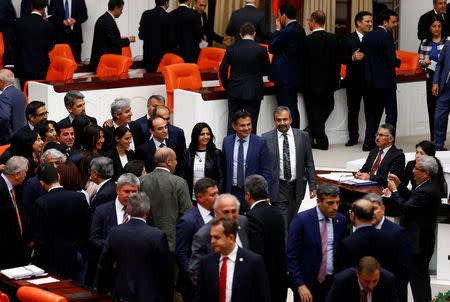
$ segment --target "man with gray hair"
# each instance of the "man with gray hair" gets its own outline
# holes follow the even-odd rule
[[[90,206],[91,216],[92,216],[96,207],[103,204],[115,199],[117,194],[116,193],[116,184],[112,179],[114,171],[113,168],[113,163],[112,159],[105,157],[97,157],[92,159],[90,163],[90,177],[93,182],[98,185],[96,190],[90,199]]]
[[[79,91],[74,90],[72,91],[67,92],[64,98],[64,104],[69,114],[68,116],[60,121],[66,121],[70,123],[72,123],[76,116],[79,115],[86,115],[91,121],[93,125],[97,125],[97,120],[93,117],[87,116],[85,110],[85,102],[84,100],[85,96]]]
[[[385,201],[398,207],[402,214],[400,223],[408,232],[411,239],[412,265],[411,269],[410,282],[413,295],[415,301],[429,301],[431,297],[430,279],[428,269],[431,258],[434,250],[435,240],[435,231],[438,211],[440,203],[440,184],[437,177],[438,167],[436,159],[430,156],[423,156],[416,160],[416,164],[413,170],[414,178],[416,182],[417,186],[414,190],[408,190],[400,181],[397,175],[390,174],[388,181],[388,188],[392,193],[391,197]]]
[[[14,75],[9,69],[0,69],[0,90],[2,91],[0,95],[0,145],[9,144],[12,135],[24,127],[26,123],[25,112],[27,102],[23,93],[14,86]]]
[[[145,224],[150,211],[150,202],[148,196],[142,192],[136,192],[129,196],[127,211],[130,218],[129,222],[112,228],[105,243],[99,262],[96,284],[100,293],[111,292],[114,299],[128,301],[173,301],[173,268],[166,236],[164,232],[154,227]],[[114,280],[110,282],[112,275]]]
[[[26,176],[28,169],[28,162],[26,158],[18,156],[12,156],[6,163],[4,170],[0,177],[0,214],[2,218],[0,220],[0,245],[4,248],[0,248],[0,267],[1,269],[25,265],[28,261],[26,253],[26,241],[23,236],[23,229],[20,203],[16,196],[14,187],[21,185]]]

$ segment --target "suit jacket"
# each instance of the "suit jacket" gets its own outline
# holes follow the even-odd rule
[[[305,66],[305,74],[307,75],[305,78],[305,90],[314,95],[319,96],[327,95],[333,92],[338,88],[341,59],[341,52],[339,40],[337,39],[336,35],[323,30],[321,31],[316,31],[307,36],[306,43],[306,50],[305,57],[307,58]]]
[[[223,163],[223,158],[222,153],[219,149],[215,149],[214,152],[206,151],[205,166],[204,172],[205,176],[217,181],[219,192],[224,192],[225,169]],[[189,188],[190,196],[192,196],[193,190],[193,183],[194,165],[195,155],[188,149],[184,150],[183,169],[183,178],[187,181]],[[210,158],[213,157],[213,159]]]
[[[401,62],[396,55],[394,41],[392,35],[383,28],[377,27],[372,31],[364,35],[362,42],[362,46],[361,50],[365,55],[364,61],[365,63],[364,67],[365,71],[365,88],[386,89],[396,89],[396,76],[395,67],[400,67]]]
[[[269,284],[262,257],[246,249],[238,248],[234,270],[231,301],[234,302],[266,302],[270,301]],[[194,302],[200,302],[219,301],[219,266],[220,254],[214,253],[201,258],[199,277],[199,284],[196,295]]]
[[[285,232],[284,219],[279,209],[272,206],[266,201],[262,201],[257,204],[246,214],[249,222],[249,238],[250,250],[263,256],[264,261],[268,275],[271,297],[272,302],[281,301],[285,302],[286,298],[287,282],[287,273],[285,261]]]
[[[20,16],[23,17],[24,17],[31,14],[31,8],[32,0],[22,0],[21,3],[21,7]]]
[[[127,126],[131,131],[135,148],[136,151],[137,147],[144,143],[144,139],[139,124],[134,121],[131,121]],[[114,126],[110,127],[103,127],[105,142],[103,145],[103,151],[105,152],[115,146],[115,140],[113,135],[114,127]]]
[[[145,11],[142,15],[139,28],[139,37],[144,43],[144,65],[148,73],[149,72],[155,72],[160,63],[162,56],[169,50],[169,43],[168,39],[169,35],[169,15],[161,6],[156,6],[154,9]]]
[[[210,222],[201,227],[194,235],[192,242],[191,252],[191,256],[189,262],[189,274],[194,285],[197,285],[198,281],[198,276],[200,268],[200,262],[202,257],[215,252],[211,244],[211,240],[210,231],[212,223]],[[249,227],[247,217],[242,215],[238,215],[237,221],[238,227],[238,236],[242,244],[243,248],[247,249],[249,248],[248,231]]]
[[[418,23],[418,29],[417,36],[420,41],[426,39],[430,32],[429,30],[431,23],[431,19],[435,14],[436,16],[434,9],[430,11],[429,11],[421,16]],[[450,27],[446,20],[448,20],[448,14],[446,13],[444,14],[443,15],[443,21],[442,26],[443,24],[443,30],[445,30],[449,32]]]
[[[113,180],[117,181],[121,174],[122,176],[123,168],[125,167],[123,167],[116,147],[114,147],[108,151],[103,155],[110,158],[113,160],[113,165],[114,173]],[[134,159],[135,157],[135,153],[133,150],[130,150],[126,151],[127,160],[130,161]]]
[[[77,272],[82,270],[77,263],[78,253],[86,254],[89,231],[89,207],[84,195],[80,192],[68,191],[61,187],[53,189],[36,200],[34,212],[35,232],[34,248],[38,265],[42,265],[44,269],[69,277],[75,278]]]
[[[308,133],[292,127],[294,137],[296,157],[296,197],[294,209],[298,209],[293,214],[297,213],[305,194],[306,186],[306,182],[308,182],[310,190],[315,190],[316,188],[315,170],[313,156]],[[272,200],[276,202],[279,196],[280,172],[280,157],[284,152],[279,150],[278,137],[278,130],[276,129],[263,134],[262,136],[266,141],[270,157],[272,177]]]
[[[199,44],[202,33],[200,20],[196,11],[185,6],[180,6],[170,13],[169,26],[169,40],[172,47],[176,49],[176,53],[182,57],[185,61],[185,63],[196,63],[199,55]]]
[[[84,0],[72,0],[71,5],[71,9],[70,13],[71,17],[77,21],[73,26],[73,30],[66,32],[67,26],[65,26],[63,22],[65,19],[65,0],[55,0],[50,2],[48,10],[50,16],[49,20],[56,25],[55,26],[57,39],[57,43],[67,43],[70,34],[73,42],[81,45],[83,41],[81,24],[85,22],[88,18],[86,5]]]
[[[4,248],[0,248],[0,268],[4,269],[19,266],[26,265],[26,252],[25,241],[20,233],[20,229],[15,208],[6,183],[0,175],[0,214],[2,218],[0,221],[0,243]],[[15,199],[19,208],[19,213],[22,213],[22,208],[19,200]]]
[[[97,193],[96,193],[91,197],[90,206],[91,217],[93,217],[96,206],[97,207],[110,201],[115,199],[117,195],[116,190],[116,185],[113,179],[109,179],[108,181],[104,183]]]
[[[39,180],[37,176],[25,180],[23,184],[22,199],[23,206],[22,217],[22,221],[24,232],[24,239],[28,242],[33,241],[33,215],[35,202],[38,198],[47,193],[42,187]]]
[[[210,18],[209,20],[205,11],[203,14],[197,14],[198,18],[201,18],[202,21],[201,24],[202,39],[204,39],[206,35],[206,41],[208,42],[208,46],[212,47],[213,46],[212,42],[215,41],[221,44],[223,43],[223,37],[214,32],[214,28],[213,23]],[[210,3],[207,4],[210,5]]]
[[[113,297],[120,300],[141,302],[146,301],[150,302],[169,301],[173,298],[173,265],[171,262],[166,236],[163,232],[153,227],[148,226],[141,220],[132,218],[128,223],[117,226],[111,229],[110,234],[101,256],[98,269],[97,280],[97,285],[99,292],[104,293],[111,291]]]
[[[55,37],[54,26],[37,14],[32,14],[18,20],[16,28],[16,45],[17,55],[16,66],[18,74],[29,73],[29,74],[40,75],[44,80],[50,64],[50,61],[48,53],[54,48],[55,42]]]
[[[120,33],[119,29],[115,21],[108,11],[106,13],[99,17],[95,24],[93,42],[91,55],[90,60],[90,68],[92,71],[96,71],[100,59],[103,54],[116,54],[120,55],[123,47],[129,46],[130,42],[128,38],[122,39]]]
[[[14,37],[15,33],[15,27],[17,15],[14,7],[11,0],[5,0],[0,3],[0,32],[2,32],[5,49],[3,57],[3,65],[14,64],[15,62],[15,46],[14,48],[15,41]]]
[[[273,54],[273,58],[271,66],[271,72],[269,75],[269,80],[274,82],[278,85],[289,86],[289,87],[302,88],[304,84],[304,74],[302,73],[302,69],[305,62],[304,50],[306,45],[306,35],[304,29],[296,22],[292,22],[280,31],[275,31],[269,43],[269,52]]]
[[[88,117],[91,121],[93,125],[97,125],[97,121],[95,117],[93,117],[86,115],[86,117]],[[68,116],[59,121],[59,123],[64,122],[72,123],[69,117],[69,114]]]
[[[180,128],[169,123],[168,128],[168,138],[176,143],[178,149],[182,150],[186,149],[186,144],[185,135],[183,129]],[[148,124],[148,120],[147,115],[146,115],[134,121],[140,125],[142,132],[142,137],[144,138],[144,142],[150,139],[151,135],[149,131]]]
[[[286,250],[286,259],[287,267],[291,280],[292,286],[296,288],[301,285],[305,284],[310,290],[317,282],[317,277],[319,272],[322,259],[322,248],[318,217],[316,207],[302,212],[295,215],[289,227],[288,238]],[[334,272],[337,272],[337,258],[339,245],[346,233],[346,217],[338,212],[336,216],[333,220],[333,231],[334,237],[333,246]]]
[[[157,150],[153,139],[149,139],[143,144],[136,148],[136,159],[143,160],[145,163],[145,167],[148,174],[154,170],[155,166],[153,159],[154,155]],[[183,159],[183,156],[175,142],[170,139],[166,139],[166,146],[171,149],[175,151],[177,158],[178,163],[175,172],[176,175],[181,175]]]
[[[352,267],[345,270],[335,275],[332,285],[327,297],[327,302],[361,302],[361,292],[356,274],[356,269]],[[398,300],[395,290],[394,283],[394,276],[388,271],[381,267],[379,281],[372,293],[372,301],[376,301],[397,302]]]
[[[185,180],[178,176],[174,175],[162,168],[157,168],[151,173],[144,175],[139,178],[141,184],[140,187],[140,191],[147,193],[150,199],[152,207],[151,209],[155,226],[165,232],[169,243],[169,248],[172,253],[175,249],[176,221],[192,208],[192,203],[190,198],[187,184]]]
[[[378,182],[382,187],[387,187],[387,179],[388,173],[394,174],[401,177],[405,164],[405,157],[402,151],[396,148],[393,144],[380,163],[377,170],[375,174],[370,176],[370,180]],[[363,167],[360,170],[360,172],[365,173],[369,173],[378,156],[379,148],[375,146],[370,152]]]
[[[25,113],[24,115],[27,102],[23,93],[12,85],[7,87],[6,87],[0,95],[0,144],[9,144],[10,140],[14,133],[18,132],[26,124]]]
[[[441,94],[447,83],[447,78],[450,71],[450,43],[446,42],[439,56],[438,62],[437,62],[435,71],[433,79],[433,85],[439,85],[439,94]]]
[[[263,99],[263,75],[268,74],[270,67],[270,63],[266,48],[256,43],[255,41],[246,39],[227,47],[225,54],[219,69],[219,74],[221,82],[228,94],[228,99],[232,98],[249,101],[258,101]]]
[[[349,35],[344,38],[343,43],[343,57],[342,62],[347,66],[345,82],[348,87],[361,90],[364,86],[364,79],[365,75],[364,70],[364,60],[354,61],[352,59],[353,54],[357,49],[361,49],[362,45],[356,30]]]
[[[255,41],[258,43],[265,43],[270,39],[270,34],[268,31],[267,20],[264,12],[251,5],[247,5],[233,12],[231,16],[228,24],[226,30],[226,35],[235,37],[235,42],[241,41],[240,32],[240,28],[244,23],[248,22],[252,23],[255,27],[256,31]]]

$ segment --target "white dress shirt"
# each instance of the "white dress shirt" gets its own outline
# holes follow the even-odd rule
[[[117,223],[118,225],[122,224],[123,220],[123,218],[125,211],[123,209],[124,205],[119,202],[118,197],[116,197],[115,204],[116,213],[117,219]]]
[[[384,215],[382,219],[375,227],[376,229],[380,230],[385,220],[385,219]]]
[[[210,215],[211,213],[212,212],[208,210],[203,207],[199,204],[197,204],[198,209],[200,213],[205,224],[206,224],[214,218]]]
[[[135,151],[135,146],[133,136],[131,138],[130,149],[134,151]],[[113,124],[114,128],[116,128],[120,126],[118,125],[117,125],[114,121]],[[132,134],[131,129],[129,127],[128,123],[125,127],[129,129],[130,129],[130,131]]]
[[[237,185],[237,180],[238,160],[238,154],[240,142],[239,143],[240,138],[236,135],[233,154],[233,168],[232,185],[235,186]],[[250,135],[246,136],[248,137],[243,138],[244,142],[243,143],[243,156],[244,176],[245,178],[246,161],[250,138]]]
[[[332,275],[334,271],[334,253],[333,255],[334,246],[333,248],[334,242],[334,229],[333,225],[332,220],[331,218],[328,218],[326,223],[327,233],[327,259],[326,274],[328,275]],[[320,236],[322,233],[322,227],[323,219],[325,219],[325,217],[321,212],[317,206],[316,207],[318,217]]]
[[[318,31],[325,31],[325,29],[323,28],[316,28],[318,29],[314,29],[312,32],[312,33]]]
[[[252,209],[258,204],[262,202],[266,202],[266,200],[264,199],[262,200],[257,201],[254,203],[253,204],[250,208],[250,211]]]
[[[291,179],[285,179],[284,175],[283,158],[283,149],[284,139],[283,132],[278,131],[277,129],[278,139],[279,154],[280,162],[280,173],[279,179],[285,180],[287,181],[291,180],[292,181],[296,179],[296,156],[295,143],[293,134],[292,127],[290,127],[286,134],[288,139],[290,159],[291,175]]]
[[[356,31],[357,35],[360,41],[361,43],[364,35],[357,30]]]
[[[372,302],[372,292],[367,292],[367,302]],[[360,289],[360,295],[362,298],[363,287],[360,282],[358,278],[357,277],[359,287]]]
[[[109,178],[105,180],[99,184],[97,188],[96,193],[98,193],[98,192],[103,185],[112,178]]]
[[[200,179],[204,178],[205,176],[205,170],[206,154],[206,150],[204,151],[196,151],[194,155],[193,172],[193,183],[192,181],[193,186]],[[196,197],[193,189],[192,195],[192,199],[196,201]]]
[[[122,168],[126,166],[125,165],[128,163],[128,159],[126,154],[122,156],[119,155],[119,158],[121,162]]]
[[[7,185],[8,191],[10,195],[11,199],[11,200],[13,203],[13,207],[15,208],[14,200],[12,196],[11,190],[13,189],[13,185],[11,183],[2,172],[1,176],[4,180]]]
[[[166,140],[162,141],[164,142],[160,142],[159,141],[152,137],[152,139],[155,145],[156,151],[160,149],[161,148],[161,144],[163,143],[166,148],[167,146]]]
[[[227,302],[231,302],[232,295],[232,291],[234,272],[237,255],[238,247],[236,243],[235,246],[231,253],[227,255],[221,255],[219,261],[219,274],[220,276],[220,271],[223,263],[223,259],[225,256],[228,257],[227,262],[226,260],[227,268],[226,289],[226,297],[225,301]]]

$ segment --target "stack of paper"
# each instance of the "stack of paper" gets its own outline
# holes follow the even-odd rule
[[[30,278],[35,277],[46,276],[47,274],[45,271],[38,267],[34,265],[27,265],[29,266],[25,266],[1,270],[0,273],[10,279],[14,279],[14,280]]]
[[[343,184],[360,186],[362,185],[367,185],[374,184],[378,183],[370,180],[366,180],[356,179],[353,175],[352,173],[346,172],[331,172],[333,173],[325,174],[319,174],[319,176],[326,179],[335,181],[339,182]]]

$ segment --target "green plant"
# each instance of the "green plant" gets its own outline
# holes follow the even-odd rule
[[[434,302],[446,302],[450,301],[450,291],[447,291],[445,294],[441,292],[437,295],[435,299],[431,300]]]

